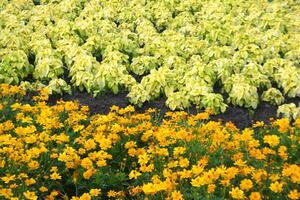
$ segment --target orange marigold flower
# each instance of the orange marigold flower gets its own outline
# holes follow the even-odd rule
[[[261,200],[261,196],[259,192],[252,192],[249,197],[250,200]]]

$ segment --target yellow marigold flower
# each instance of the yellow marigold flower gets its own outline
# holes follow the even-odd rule
[[[56,157],[57,159],[59,155],[56,153],[52,153],[50,156],[50,158],[55,159]]]
[[[88,150],[95,149],[96,148],[96,144],[94,140],[93,139],[90,139],[86,140],[84,144],[84,148]]]
[[[129,190],[129,194],[132,196],[135,196],[142,192],[141,187],[137,186],[138,187],[135,187]]]
[[[28,179],[26,179],[25,182],[26,186],[29,186],[34,184],[37,182],[32,178]]]
[[[194,118],[190,117],[189,117],[187,121],[189,126],[194,126],[198,123],[197,122]]]
[[[30,170],[34,170],[39,168],[39,163],[37,161],[33,160],[29,162],[28,165],[28,166]]]
[[[29,200],[37,200],[38,197],[37,196],[35,193],[36,192],[34,192],[27,191],[23,193],[24,197]]]
[[[275,183],[271,183],[270,187],[269,187],[271,191],[275,192],[276,193],[282,192],[283,190],[283,183],[281,183],[277,181]]]
[[[251,180],[249,179],[245,179],[241,181],[240,186],[241,189],[244,190],[248,191],[249,190],[253,187],[253,184]]]
[[[146,165],[149,161],[150,160],[147,154],[146,153],[142,153],[144,154],[138,156],[138,163],[141,165]]]
[[[107,196],[110,197],[116,197],[118,194],[118,192],[111,190],[109,192],[108,190]]]
[[[250,200],[261,200],[261,196],[259,192],[252,192],[249,197]]]
[[[48,190],[45,186],[41,186],[39,189],[39,191],[43,192],[47,192]]]
[[[100,144],[99,145],[102,150],[106,150],[112,147],[112,141],[110,139],[106,138],[102,138],[99,142]]]
[[[207,112],[202,112],[204,113],[199,113],[196,115],[195,116],[195,120],[205,120],[209,118],[209,113]]]
[[[135,170],[132,170],[129,175],[129,178],[132,179],[137,179],[141,174],[141,173]]]
[[[291,190],[288,195],[289,198],[293,200],[297,200],[300,199],[300,194],[297,189],[293,189],[295,190]]]
[[[280,138],[276,135],[265,135],[263,139],[265,143],[269,144],[272,148],[273,147],[277,146],[280,142]]]
[[[141,166],[140,169],[141,172],[152,172],[154,169],[154,164],[149,164],[148,166],[144,165]]]
[[[60,180],[61,178],[61,176],[56,172],[55,172],[50,175],[50,179],[55,180]]]
[[[89,169],[83,173],[83,177],[86,179],[90,179],[91,176],[96,173],[96,169],[92,168]]]
[[[262,121],[258,121],[254,124],[253,124],[252,128],[253,126],[253,128],[262,127],[264,126],[264,122]]]
[[[203,177],[198,176],[198,177],[195,178],[191,180],[191,185],[194,187],[202,187],[200,186],[205,185],[205,181]]]
[[[193,164],[192,169],[193,174],[198,175],[203,172],[204,168],[205,167],[194,165]]]
[[[55,197],[59,195],[59,192],[55,190],[53,190],[52,192],[51,190],[50,196]]]
[[[128,149],[135,148],[136,146],[136,142],[134,141],[130,141],[125,143],[125,148]]]
[[[14,189],[18,187],[19,186],[15,183],[14,183],[10,185],[9,188]]]
[[[215,191],[216,185],[214,184],[209,184],[207,190],[208,193],[213,193]]]
[[[124,108],[119,109],[118,113],[121,115],[124,115],[126,113],[131,113],[135,111],[135,108],[132,106],[130,105]]]
[[[278,150],[278,154],[283,160],[287,160],[288,158],[287,151],[287,147],[285,146],[280,146]]]
[[[230,120],[229,122],[226,122],[225,127],[232,131],[238,131],[239,130],[234,124],[234,122],[233,124]]]
[[[233,189],[229,192],[233,199],[244,199],[245,198],[244,193],[244,192],[237,187],[233,188],[231,188]]]
[[[11,120],[9,120],[3,123],[4,128],[3,126],[3,131],[9,131],[13,129],[14,129],[15,125],[14,124]]]
[[[57,172],[58,171],[58,167],[56,166],[52,166],[50,170],[50,172]]]
[[[81,165],[84,169],[89,169],[93,167],[93,163],[88,157],[83,159],[82,158]]]
[[[0,102],[0,111],[3,110],[3,106]]]
[[[131,149],[128,149],[128,155],[131,157],[135,157],[133,156],[137,155],[137,150],[133,148],[129,148]]]
[[[11,181],[15,180],[15,175],[11,175],[11,177],[9,174],[8,176],[2,177],[1,178],[2,181],[6,184],[7,184]]]
[[[145,111],[148,113],[153,113],[157,111],[156,108],[149,108]]]
[[[97,161],[96,164],[98,167],[102,167],[107,165],[107,164],[106,160],[102,159],[101,159]]]
[[[12,190],[10,189],[0,188],[0,196],[2,196],[8,199],[10,199],[13,195]]]
[[[173,156],[176,157],[185,153],[186,149],[185,147],[175,147],[173,151]]]
[[[156,188],[157,189],[153,183],[146,183],[148,184],[144,184],[142,187],[143,192],[147,195],[152,195],[156,193],[157,192]]]
[[[186,158],[180,158],[179,161],[179,166],[183,168],[190,166],[189,165],[189,160]]]
[[[94,197],[99,196],[99,195],[101,191],[101,189],[91,189],[89,193],[90,195]]]
[[[172,199],[173,200],[183,200],[184,199],[183,196],[180,191],[173,191],[171,195]]]
[[[300,128],[300,118],[299,118],[295,120],[295,126],[298,128]]]
[[[271,174],[270,177],[269,177],[272,182],[275,182],[279,180],[280,179],[280,175],[278,174]]]
[[[241,167],[242,167],[246,166],[247,162],[248,161],[244,161],[241,159],[239,159],[235,161],[234,165]]]
[[[89,193],[84,193],[84,194],[80,196],[79,200],[91,200],[92,198]]]
[[[283,119],[279,119],[274,122],[274,125],[279,127],[279,129],[278,129],[280,133],[285,133],[289,130],[290,126],[290,123],[288,119],[286,118],[281,118]]]
[[[118,111],[119,109],[119,107],[115,105],[113,105],[112,107],[111,105],[110,111]]]

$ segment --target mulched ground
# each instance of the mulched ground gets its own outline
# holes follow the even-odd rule
[[[75,91],[72,95],[56,96],[51,96],[48,103],[51,105],[55,104],[58,100],[62,99],[66,101],[70,101],[79,100],[80,104],[89,106],[90,110],[93,115],[94,113],[107,114],[109,111],[111,106],[115,105],[121,107],[125,107],[130,105],[127,96],[126,98],[127,93],[126,91],[122,91],[116,95],[112,93],[107,93],[101,96],[94,98],[89,94],[85,92],[81,92]],[[257,109],[252,112],[247,109],[230,105],[225,113],[217,115],[211,117],[211,119],[216,120],[221,120],[224,122],[232,121],[238,128],[242,129],[248,127],[250,127],[253,122],[258,121],[262,121],[267,122],[270,117],[276,118],[277,107],[263,102],[261,102]],[[170,110],[168,108],[165,104],[165,98],[159,98],[161,99],[154,100],[150,102],[146,102],[141,108],[135,107],[137,112],[142,112],[150,108],[157,108],[162,115]],[[189,113],[194,114],[201,111],[195,108],[196,107],[192,107],[185,111]],[[295,98],[293,99],[287,99],[286,102],[287,103],[295,102],[297,106],[300,102],[300,98]]]

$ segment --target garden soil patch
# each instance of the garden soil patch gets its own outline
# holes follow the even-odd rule
[[[94,98],[89,94],[85,92],[80,92],[76,91],[71,95],[66,95],[62,96],[52,95],[49,99],[49,104],[52,105],[61,99],[65,101],[79,101],[80,104],[89,106],[91,113],[94,114],[98,113],[101,114],[106,114],[110,111],[110,107],[114,105],[121,107],[125,107],[131,105],[127,97],[126,98],[127,92],[125,91],[120,91],[118,94],[108,93]],[[226,111],[227,112],[217,115],[211,117],[212,120],[220,120],[224,122],[232,121],[238,128],[242,129],[248,127],[250,127],[253,122],[258,121],[262,121],[267,122],[271,118],[276,118],[277,107],[260,101],[260,103],[257,109],[253,111],[251,111],[245,108],[237,107],[231,105],[230,104]],[[161,115],[171,110],[165,105],[166,99],[160,98],[161,99],[152,100],[151,102],[147,102],[140,108],[135,106],[137,112],[143,112],[149,108],[154,108],[158,109]],[[195,114],[202,111],[195,107],[191,107],[185,111],[191,114]],[[288,99],[286,98],[286,103],[295,103],[298,105],[300,101],[300,98]]]

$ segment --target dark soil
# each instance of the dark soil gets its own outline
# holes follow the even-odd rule
[[[110,111],[110,107],[114,105],[121,107],[125,107],[130,105],[128,98],[126,97],[127,93],[126,91],[121,91],[116,95],[112,93],[107,93],[103,95],[94,98],[89,94],[85,92],[81,92],[75,91],[72,95],[56,96],[51,96],[49,99],[49,105],[53,105],[60,99],[67,101],[71,101],[78,100],[80,104],[89,106],[90,110],[92,114],[98,113],[102,114],[106,114]],[[249,109],[229,105],[226,112],[221,114],[217,115],[211,117],[212,120],[221,120],[224,122],[232,121],[238,128],[242,129],[248,127],[250,127],[253,122],[257,121],[261,121],[268,122],[270,117],[276,118],[277,107],[263,102],[261,102],[257,109],[251,112]],[[141,108],[135,106],[137,112],[142,112],[150,108],[157,108],[162,115],[170,110],[165,104],[165,98],[160,98],[150,102],[146,102]],[[192,107],[185,111],[191,114],[195,114],[202,111],[193,107]],[[287,103],[295,102],[293,103],[299,104],[300,98],[295,98],[293,99],[287,99],[286,102]]]

